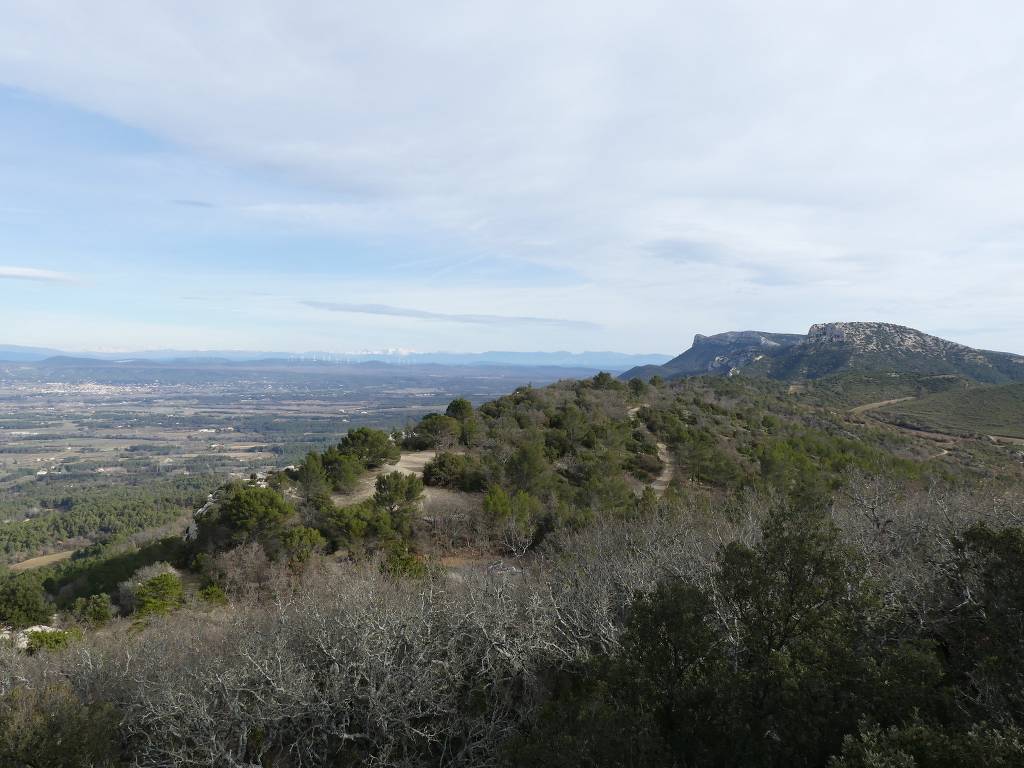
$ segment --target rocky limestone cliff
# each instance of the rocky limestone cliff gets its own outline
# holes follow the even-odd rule
[[[806,337],[806,344],[845,344],[853,346],[862,351],[882,352],[887,351],[913,352],[942,355],[952,351],[973,351],[968,347],[907,327],[893,324],[876,322],[835,322],[812,325]]]
[[[635,377],[648,378],[654,375],[670,378],[706,374],[727,374],[758,362],[768,354],[796,344],[804,340],[803,335],[770,333],[758,331],[733,331],[708,336],[696,333],[691,348],[664,365],[658,367],[646,366],[633,369],[622,375],[623,380]]]
[[[636,369],[625,374],[624,379],[636,375],[648,378],[655,373],[667,378],[705,374],[732,375],[739,373],[789,380],[816,378],[846,371],[952,374],[987,383],[1024,380],[1024,356],[978,350],[907,327],[884,322],[831,322],[812,325],[806,335],[768,333],[756,331],[736,331],[707,336],[696,333],[692,348],[660,367]]]

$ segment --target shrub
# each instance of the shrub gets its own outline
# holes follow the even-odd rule
[[[37,653],[41,651],[55,651],[67,648],[75,636],[72,632],[60,630],[40,630],[38,631],[32,631],[27,633],[28,644],[27,649],[30,654]]]
[[[505,551],[517,557],[523,556],[536,539],[538,523],[543,511],[540,501],[529,494],[521,490],[510,496],[501,486],[492,486],[484,498],[484,509],[492,528],[492,533]]]
[[[356,504],[338,508],[332,508],[326,512],[321,520],[321,524],[327,535],[336,546],[346,542],[350,543],[371,535],[385,537],[393,534],[390,512],[377,506],[373,499],[368,499]]]
[[[391,439],[389,435],[383,431],[364,427],[360,427],[347,433],[338,446],[338,452],[356,457],[365,468],[373,468],[382,466],[388,463],[395,463],[400,457],[400,449]]]
[[[198,595],[200,599],[212,605],[225,605],[228,601],[227,596],[223,588],[216,584],[211,583],[199,590]]]
[[[473,417],[474,414],[473,407],[470,401],[464,398],[456,398],[450,402],[446,409],[445,415],[458,421],[463,422]]]
[[[93,627],[101,626],[113,618],[114,610],[109,596],[105,592],[76,599],[72,607],[72,614],[77,621]]]
[[[407,436],[405,443],[406,447],[413,450],[421,450],[434,449],[443,450],[455,447],[460,440],[462,433],[462,424],[457,420],[449,416],[434,413],[424,416],[411,434]]]
[[[308,503],[313,503],[322,498],[328,496],[331,485],[323,462],[319,454],[310,451],[296,473],[296,482],[304,500]]]
[[[36,687],[18,687],[0,698],[0,765],[16,767],[45,766],[55,768],[115,768],[122,765],[117,730],[118,715],[112,706],[103,702],[84,702],[64,683]]]
[[[424,486],[422,481],[417,475],[393,472],[378,477],[373,502],[380,508],[388,512],[390,516],[392,528],[401,535],[408,535],[411,530],[411,515],[422,497]]]
[[[278,493],[272,489],[246,486],[233,486],[219,509],[219,519],[230,527],[236,539],[248,537],[263,538],[277,533],[280,528],[294,513],[294,508]]]
[[[264,488],[232,483],[224,488],[221,493],[222,497],[216,509],[199,519],[197,542],[198,548],[210,551],[222,551],[247,542],[256,541],[273,548],[288,521],[294,517],[295,509],[280,493],[270,488]]]
[[[141,617],[156,615],[165,615],[177,608],[183,603],[184,597],[183,587],[180,577],[173,573],[164,573],[146,581],[138,587],[135,594],[136,608],[136,614]]]
[[[8,578],[5,582],[0,583],[0,624],[6,624],[16,629],[46,622],[53,612],[42,586],[34,576],[25,575]]]
[[[157,576],[165,574],[177,575],[177,571],[167,562],[156,562],[140,568],[127,580],[119,584],[117,600],[123,611],[128,612],[136,610],[137,606],[137,592],[142,584]]]
[[[394,577],[423,578],[427,573],[426,564],[418,557],[410,551],[408,545],[403,542],[397,542],[388,548],[387,554],[381,565],[382,571]]]
[[[642,479],[649,479],[657,477],[663,469],[664,465],[660,459],[655,455],[645,454],[637,454],[632,457],[629,462],[629,466],[634,475]]]
[[[423,473],[424,483],[429,486],[452,488],[457,488],[461,486],[462,479],[466,469],[467,461],[465,456],[449,452],[441,452],[425,465]]]
[[[291,565],[295,566],[305,563],[316,552],[323,549],[326,544],[326,540],[318,530],[300,526],[286,530],[281,539],[285,556]]]
[[[424,483],[429,486],[449,488],[470,492],[482,491],[485,486],[485,480],[483,468],[476,457],[448,452],[441,452],[424,467]]]
[[[1000,768],[1024,764],[1024,734],[1019,727],[1010,726],[1004,729],[992,729],[976,726],[966,733],[951,733],[947,729],[937,728],[915,720],[906,726],[884,730],[862,723],[859,735],[845,737],[841,756],[832,760],[829,768],[958,768],[967,768],[971,766]]]
[[[344,453],[337,447],[332,447],[323,453],[322,458],[323,467],[334,491],[342,493],[352,492],[358,485],[360,476],[364,469],[364,465],[360,458],[354,455]]]

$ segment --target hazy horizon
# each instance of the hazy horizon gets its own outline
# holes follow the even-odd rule
[[[0,348],[47,349],[63,353],[117,355],[178,353],[208,355],[219,353],[238,355],[282,355],[307,356],[324,355],[337,357],[384,356],[478,356],[491,354],[500,355],[561,355],[572,356],[595,355],[620,355],[626,357],[674,357],[692,347],[693,337],[687,337],[676,350],[649,350],[633,351],[605,348],[581,349],[535,348],[505,349],[496,347],[490,348],[462,350],[446,349],[442,347],[421,349],[398,347],[351,349],[267,349],[238,347],[233,348],[156,346],[126,347],[105,347],[96,345],[68,346],[43,344],[31,345],[0,341]],[[807,330],[751,328],[728,329],[738,331],[803,335]],[[981,349],[1024,355],[1024,346],[1007,348],[975,347]],[[717,330],[709,332],[696,331],[695,335],[712,336],[728,331]],[[884,320],[829,321],[822,322],[889,322]],[[959,339],[948,338],[946,340],[971,346]],[[925,329],[916,329],[930,335],[936,335]]]
[[[1024,191],[1021,29],[1024,6],[809,4],[591,3],[584,16],[571,4],[398,4],[357,8],[319,1],[303,6],[233,1],[210,6],[155,3],[8,4],[0,34],[0,316],[13,344],[73,350],[224,349],[292,352],[400,348],[420,351],[589,350],[678,354],[695,335],[742,329],[803,333],[812,323],[846,319],[894,322],[975,347],[1021,353],[1024,229],[1017,203]]]
[[[524,349],[520,350],[496,349],[471,350],[462,352],[443,349],[414,349],[400,348],[337,350],[318,349],[292,350],[245,348],[180,348],[174,347],[152,348],[108,348],[91,346],[67,347],[44,345],[26,345],[0,342],[0,349],[39,349],[65,353],[114,355],[121,354],[196,353],[206,355],[219,353],[232,354],[309,356],[315,355],[346,356],[428,356],[432,355],[475,356],[494,354],[523,355],[621,355],[625,357],[672,357],[678,353],[653,351],[641,352],[624,352],[617,350],[590,349],[580,350],[550,349]]]

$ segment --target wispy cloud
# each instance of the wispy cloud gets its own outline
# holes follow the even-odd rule
[[[328,311],[401,317],[476,325],[500,326],[505,325],[523,325],[586,329],[594,330],[601,327],[597,324],[585,321],[529,316],[508,316],[502,315],[441,313],[416,309],[377,304],[342,303],[317,301],[301,301],[305,306]]]
[[[114,311],[156,313],[163,294],[195,295],[230,278],[233,291],[190,320],[214,332],[231,322],[225,300],[254,309],[242,333],[275,333],[308,321],[291,296],[385,302],[443,311],[398,315],[425,322],[364,323],[395,308],[345,309],[362,346],[572,348],[591,346],[677,350],[697,331],[746,327],[794,331],[833,318],[887,319],[924,328],[964,328],[958,339],[977,346],[1018,348],[1024,336],[1021,199],[1024,190],[1024,111],[1018,108],[1024,73],[1018,62],[1024,4],[998,0],[987,14],[962,3],[679,3],[594,1],[582,25],[574,3],[464,3],[350,4],[311,0],[297,16],[287,4],[224,0],[196,15],[147,3],[8,3],[0,30],[1,111],[6,87],[32,94],[18,105],[0,207],[38,206],[39,217],[0,211],[7,252],[46,254],[52,268],[88,272],[74,251],[88,249],[99,267],[129,257],[133,263],[94,292],[96,323]],[[241,293],[265,283],[283,300],[244,302]],[[19,318],[18,296],[4,295],[0,312]],[[483,319],[476,309],[537,319]],[[545,318],[550,314],[598,321],[602,327]],[[119,338],[125,323],[110,321],[109,336]],[[551,288],[538,275],[567,275]],[[115,300],[116,289],[139,303]]]
[[[28,267],[0,266],[0,279],[23,280],[56,283],[73,283],[78,281],[76,277],[70,274],[56,271]]]
[[[170,201],[175,205],[183,207],[201,208],[205,208],[209,209],[218,207],[216,204],[209,201],[198,199],[177,199]]]
[[[645,251],[655,257],[670,262],[684,264],[716,264],[729,261],[731,257],[723,248],[713,243],[687,239],[673,239],[658,240],[648,243],[643,247]]]

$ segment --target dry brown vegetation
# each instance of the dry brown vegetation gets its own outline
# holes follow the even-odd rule
[[[0,650],[0,722],[26,707],[62,707],[64,724],[95,715],[107,734],[101,744],[123,749],[140,766],[315,766],[339,764],[488,766],[505,763],[508,740],[528,731],[548,694],[548,672],[616,651],[631,602],[671,578],[712,586],[720,548],[727,542],[757,543],[765,513],[778,501],[746,494],[724,505],[709,495],[668,496],[651,516],[635,520],[605,520],[578,533],[562,532],[510,572],[462,557],[418,580],[389,578],[373,560],[358,565],[316,558],[301,574],[268,559],[257,544],[220,554],[213,569],[232,601],[216,609],[199,603],[134,629],[125,620],[62,651],[31,656]],[[854,476],[830,514],[844,537],[865,558],[863,575],[883,586],[883,600],[911,620],[932,610],[942,563],[952,562],[957,532],[980,520],[996,528],[1024,524],[1024,499],[1018,494],[979,495],[913,492],[907,485]],[[446,493],[430,502],[428,517],[440,552],[469,537],[474,509]],[[14,689],[38,692],[42,698],[9,698]],[[730,621],[728,603],[721,604],[723,621]]]

